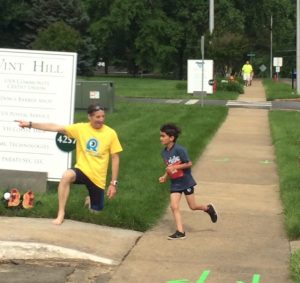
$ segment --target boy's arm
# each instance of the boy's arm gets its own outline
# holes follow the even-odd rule
[[[188,162],[179,164],[175,164],[169,165],[166,167],[166,171],[168,174],[172,174],[174,171],[178,170],[182,170],[187,169],[192,167],[192,162],[190,161]]]
[[[168,178],[168,176],[167,171],[163,176],[159,177],[159,182],[162,183],[166,182]]]

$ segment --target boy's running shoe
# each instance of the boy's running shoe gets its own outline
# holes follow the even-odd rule
[[[213,205],[212,204],[208,204],[207,206],[208,208],[206,212],[207,213],[208,213],[210,217],[212,222],[215,223],[217,222],[218,216],[216,211]]]
[[[169,240],[180,239],[185,239],[186,235],[185,237],[185,232],[181,233],[183,232],[176,231],[175,233],[169,236],[168,237]]]

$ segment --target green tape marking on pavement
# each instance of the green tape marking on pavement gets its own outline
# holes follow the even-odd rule
[[[210,272],[209,270],[205,270],[204,273],[203,271],[200,277],[196,282],[197,283],[205,283],[206,280]],[[177,280],[167,281],[167,283],[187,283],[191,282],[186,279],[181,279]]]
[[[227,157],[223,158],[217,159],[214,159],[215,162],[228,162],[230,159]]]
[[[254,274],[252,279],[252,283],[259,283],[260,281],[260,275],[258,274]],[[237,281],[237,283],[245,283],[242,281]]]
[[[205,270],[200,277],[196,283],[204,283],[208,276],[210,272],[209,270]]]
[[[254,274],[253,278],[252,283],[259,283],[260,279],[260,275],[258,274]]]
[[[180,279],[178,280],[167,281],[166,283],[186,283],[191,282],[186,279]]]
[[[271,160],[266,160],[268,159],[264,160],[261,160],[260,163],[263,164],[270,164],[274,162]]]

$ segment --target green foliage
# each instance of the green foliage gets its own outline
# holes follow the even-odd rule
[[[286,77],[295,66],[296,13],[296,1],[284,0],[241,1],[235,0],[223,0],[215,1],[215,26],[213,34],[209,34],[209,0],[193,0],[189,1],[179,0],[74,0],[59,1],[35,0],[14,1],[2,0],[0,4],[0,41],[1,47],[25,48],[32,48],[32,44],[37,41],[38,34],[60,20],[81,34],[83,45],[77,50],[79,66],[78,70],[80,74],[91,72],[93,66],[100,60],[106,63],[105,69],[108,73],[108,66],[112,65],[126,68],[130,74],[136,75],[144,71],[161,74],[172,78],[183,79],[187,78],[187,59],[201,58],[200,37],[205,34],[205,57],[214,60],[215,72],[225,74],[239,73],[242,65],[249,58],[248,53],[255,53],[252,62],[256,76],[268,75],[268,71],[260,75],[259,67],[263,64],[270,67],[270,20],[273,15],[273,55],[277,57],[284,57],[284,64],[281,73]]]
[[[32,46],[34,49],[45,50],[61,51],[76,52],[83,45],[82,40],[79,32],[65,23],[61,21],[49,25],[47,29],[40,31],[36,39],[33,43]]]
[[[26,24],[28,20],[30,9],[30,4],[26,3],[28,1],[21,1],[1,0],[0,3],[0,46],[8,48],[20,48],[23,46],[20,39],[26,31]]]
[[[238,81],[237,80],[231,81],[230,80],[218,79],[217,83],[217,87],[219,91],[223,91],[236,92],[240,94],[244,93],[244,85]]]

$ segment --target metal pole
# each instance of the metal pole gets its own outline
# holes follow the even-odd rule
[[[203,108],[204,100],[203,102],[204,90],[204,36],[201,36],[201,45],[202,61],[202,77],[201,92],[201,105]]]
[[[300,95],[300,0],[297,0],[297,34],[297,38],[296,55],[297,59],[296,78],[296,90],[298,95]]]
[[[273,18],[271,14],[270,25],[270,77],[272,80],[273,66],[273,50],[272,52],[273,46],[273,37],[272,33],[273,25]]]
[[[212,34],[214,29],[214,0],[210,0],[209,13],[209,28],[210,34]]]

